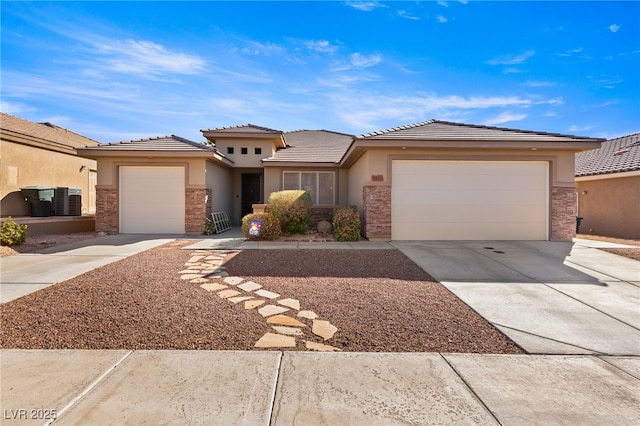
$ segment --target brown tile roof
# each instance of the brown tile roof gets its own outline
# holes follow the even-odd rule
[[[4,113],[0,113],[0,129],[33,138],[40,139],[64,145],[75,148],[83,148],[86,146],[96,146],[100,144],[99,142],[66,129],[51,123],[37,123],[26,120]]]
[[[640,133],[630,135],[609,140],[602,143],[600,148],[582,152],[576,154],[575,163],[575,176],[584,176],[617,173],[640,170]]]
[[[262,161],[266,163],[273,162],[287,162],[308,163],[312,162],[331,163],[339,163],[355,136],[336,132],[324,130],[295,130],[297,131],[285,132],[284,137],[287,147],[283,149],[279,149],[273,156]]]
[[[190,140],[174,135],[169,135],[142,139],[110,143],[88,148],[86,150],[103,152],[108,151],[192,151],[196,152],[200,151],[204,152],[208,151],[217,152],[215,147],[201,143],[194,142]]]
[[[458,123],[436,120],[429,120],[422,122],[369,133],[358,136],[358,139],[375,140],[391,140],[400,139],[404,140],[473,141],[520,141],[546,142],[597,141],[601,139],[534,131]]]
[[[271,134],[269,133],[281,134],[283,131],[268,128],[251,124],[223,127],[207,129],[202,129],[201,132],[227,133],[229,134],[240,133],[260,133]]]

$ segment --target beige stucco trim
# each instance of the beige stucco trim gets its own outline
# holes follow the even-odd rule
[[[640,170],[635,171],[623,172],[616,173],[604,174],[585,176],[576,177],[575,180],[576,182],[580,182],[598,180],[609,179],[622,178],[629,177],[640,176]]]
[[[463,155],[423,154],[389,154],[387,157],[387,170],[385,178],[391,182],[392,170],[392,164],[393,160],[405,160],[458,161],[528,161],[549,162],[549,175],[550,186],[575,186],[574,182],[561,182],[557,180],[558,172],[557,168],[558,158],[554,156],[512,155],[505,154],[503,155]]]
[[[190,162],[186,161],[156,161],[150,162],[149,160],[145,161],[113,161],[106,164],[99,160],[98,165],[102,174],[103,179],[100,179],[96,188],[105,189],[118,189],[120,172],[119,171],[120,167],[134,166],[135,167],[183,167],[185,171],[185,188],[190,189],[201,189],[206,188],[206,183],[203,179],[202,182],[193,182],[194,168]],[[204,168],[202,171],[202,177],[205,177]]]
[[[576,152],[599,148],[602,141],[556,142],[514,141],[515,142],[503,141],[483,141],[472,140],[450,141],[398,140],[392,139],[386,140],[355,140],[350,147],[341,162],[341,166],[349,167],[361,156],[364,151],[380,149],[388,150],[405,149],[427,149],[454,150],[458,149],[471,150],[522,150],[539,151],[556,150]]]

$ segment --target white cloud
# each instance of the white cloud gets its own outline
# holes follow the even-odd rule
[[[594,127],[592,126],[582,126],[572,125],[567,129],[571,132],[581,132],[588,131]]]
[[[523,53],[516,55],[507,55],[496,58],[486,61],[487,64],[494,65],[515,65],[524,63],[531,57],[535,55],[535,51],[527,51]]]
[[[400,17],[411,20],[420,20],[420,18],[416,16],[412,15],[411,15],[405,10],[398,10],[397,13]]]
[[[0,111],[8,114],[13,115],[20,116],[18,115],[29,111],[33,111],[33,108],[26,106],[22,103],[18,103],[8,102],[4,100],[0,100]]]
[[[555,54],[558,56],[569,57],[574,55],[575,54],[581,53],[585,50],[582,48],[577,48],[575,49],[571,49],[561,53]]]
[[[448,3],[447,2],[442,0],[438,0],[437,3],[439,5],[445,7],[449,7]]]
[[[355,53],[351,55],[351,65],[356,68],[365,68],[373,66],[381,62],[382,56],[378,54],[367,55],[363,55],[359,53]]]
[[[525,86],[530,87],[550,87],[555,86],[558,84],[556,82],[546,81],[528,81],[522,84]]]
[[[363,129],[378,129],[384,127],[383,123],[392,122],[406,123],[419,121],[431,118],[435,115],[454,117],[466,116],[466,112],[496,108],[524,108],[541,103],[548,103],[543,99],[537,100],[515,96],[475,96],[467,97],[455,95],[448,95],[444,96],[432,94],[413,96],[378,96],[363,92],[353,93],[342,91],[330,94],[330,101],[339,117],[354,128]],[[518,114],[512,114],[509,116],[505,115],[501,118],[513,121],[520,119]]]
[[[155,75],[168,73],[173,74],[197,74],[205,69],[206,63],[203,59],[196,55],[191,55],[167,50],[164,46],[148,41],[131,40],[124,41],[112,40],[106,40],[96,45],[97,53],[105,57],[105,64],[108,69],[119,72],[139,74]]]
[[[611,32],[615,33],[619,31],[621,27],[622,26],[620,26],[616,24],[613,24],[608,27]]]
[[[337,67],[332,69],[332,71],[344,71],[352,69],[361,69],[370,67],[376,65],[382,61],[382,55],[379,54],[365,55],[357,52],[352,54],[349,59],[349,64],[342,64]]]
[[[282,46],[272,43],[262,43],[254,41],[248,41],[244,47],[240,49],[240,53],[247,55],[259,55],[268,56],[281,53],[283,50]]]
[[[375,1],[348,1],[345,3],[349,6],[358,10],[369,12],[377,8],[386,7],[388,6]]]
[[[436,18],[436,20],[440,23],[444,23],[448,22],[448,19],[445,17],[441,15],[438,15]]]
[[[526,118],[528,116],[525,114],[517,114],[509,112],[504,112],[490,119],[485,120],[482,124],[487,125],[495,125],[510,122],[516,121],[520,121]]]
[[[332,45],[329,41],[323,40],[309,40],[304,43],[307,49],[323,53],[334,53],[339,47]]]

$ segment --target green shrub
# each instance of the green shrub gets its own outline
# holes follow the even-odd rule
[[[360,238],[360,230],[361,226],[360,215],[356,207],[352,206],[342,206],[334,213],[333,220],[334,237],[335,237],[337,241],[358,241]]]
[[[0,242],[4,245],[10,246],[22,244],[26,240],[27,234],[27,225],[22,225],[17,223],[12,220],[10,215],[7,220],[2,223],[0,231]]]
[[[306,233],[310,223],[312,201],[310,195],[306,191],[300,190],[285,190],[287,191],[272,192],[268,200],[269,206],[268,213],[275,217],[280,221],[282,232],[286,234],[302,233]]]
[[[242,217],[242,228],[245,238],[249,240],[272,240],[278,238],[281,234],[281,226],[279,220],[275,217],[267,213],[252,213]],[[250,229],[251,221],[260,221],[261,225],[258,235],[253,235]]]
[[[205,219],[203,236],[204,235],[213,235],[217,232],[216,231],[211,220],[209,219]]]

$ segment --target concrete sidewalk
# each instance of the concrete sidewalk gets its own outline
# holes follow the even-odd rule
[[[173,240],[175,236],[161,235],[163,236],[121,234],[123,235],[109,235],[88,240],[53,247],[34,253],[16,255],[0,259],[0,303],[5,303],[49,286],[72,278],[104,265],[120,260],[132,255],[166,243]]]
[[[2,350],[0,354],[2,378],[2,425],[48,424],[55,415],[55,424],[94,424],[315,425],[469,424],[534,425],[566,424],[595,425],[627,425],[640,423],[640,359],[625,357],[487,355],[420,353],[351,353],[263,352],[82,350]]]

